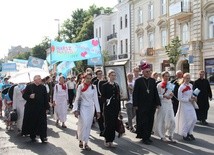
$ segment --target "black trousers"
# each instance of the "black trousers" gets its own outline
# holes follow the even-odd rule
[[[103,111],[103,104],[101,100],[101,97],[99,97],[98,100],[99,100],[100,110],[100,118],[96,121],[98,121],[98,125],[101,133],[102,132],[104,131],[104,124]]]
[[[173,99],[172,101],[173,107],[174,115],[175,117],[178,109],[179,101],[177,99]]]
[[[200,108],[199,106],[199,109],[196,109],[197,120],[201,121],[205,121],[207,119],[208,111],[209,108]]]
[[[141,129],[143,130],[139,131],[139,128],[138,130],[137,128],[138,132],[142,132],[140,133],[141,137],[139,137],[143,139],[143,141],[144,141],[148,140],[151,136],[152,129],[153,129],[154,118],[155,110],[157,109],[151,109],[153,110],[144,111],[142,112],[141,117],[142,118],[140,118],[142,122],[139,122],[140,120],[138,122],[138,123],[142,123],[141,126],[142,124]]]
[[[115,138],[116,125],[118,117],[119,112],[114,111],[113,109],[111,112],[109,108],[108,110],[104,110],[104,119],[105,125],[104,134],[103,132],[106,142],[106,143],[111,142],[113,142]]]
[[[68,89],[68,93],[69,101],[69,105],[72,106],[74,97],[75,96],[74,91],[74,89]]]

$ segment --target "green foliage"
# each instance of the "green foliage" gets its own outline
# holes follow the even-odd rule
[[[181,54],[181,47],[180,49],[181,45],[181,39],[180,41],[178,36],[174,38],[171,42],[172,43],[169,43],[166,47],[165,45],[166,54],[167,54],[169,58],[169,62],[173,64],[174,66],[175,67],[178,61]]]
[[[91,5],[87,11],[86,11],[82,9],[78,9],[73,12],[71,16],[71,19],[67,19],[63,24],[61,33],[61,37],[62,37],[62,35],[66,42],[77,42],[86,40],[90,39],[94,37],[93,26],[93,18],[94,14],[99,15],[101,14],[101,10],[102,10],[107,14],[112,12],[112,8],[106,7],[108,8],[98,7],[95,5]]]
[[[84,72],[87,67],[87,60],[84,60],[80,61],[76,61],[75,64],[76,65],[73,69],[73,71],[77,73],[77,74],[82,73]]]
[[[109,52],[105,50],[103,52],[102,50],[103,61],[104,59],[104,64],[106,64],[109,60]]]
[[[47,38],[46,38],[42,41],[43,42],[39,44],[32,48],[32,56],[35,57],[43,59],[46,59],[46,51],[50,46],[50,40]]]
[[[28,60],[28,59],[31,54],[31,52],[27,52],[19,54],[15,57],[13,58],[20,59]]]

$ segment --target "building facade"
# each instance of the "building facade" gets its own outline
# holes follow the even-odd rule
[[[130,70],[130,64],[131,48],[131,44],[130,40],[131,36],[130,18],[131,20],[130,13],[130,0],[119,0],[117,5],[115,7],[116,11],[110,14],[102,14],[98,16],[95,15],[94,22],[94,37],[99,38],[100,43],[101,47],[101,51],[104,51],[108,53],[108,57],[109,65],[116,65],[123,64],[126,66],[126,70]]]
[[[94,27],[95,37],[99,37],[102,50],[107,50],[110,56],[109,57],[111,63],[114,64],[119,61],[128,61],[128,69],[130,70],[134,67],[139,65],[141,60],[144,60],[151,64],[153,71],[160,72],[167,70],[170,71],[171,75],[175,77],[175,72],[172,70],[181,70],[184,72],[190,72],[193,80],[198,79],[198,71],[202,69],[206,71],[206,76],[212,85],[214,82],[214,0],[125,0],[123,1],[119,0],[116,7],[118,11],[108,15],[103,15],[97,16],[94,20]],[[165,46],[169,44],[172,39],[176,37],[177,35],[181,41],[181,49],[182,51],[180,57],[176,66],[172,66],[169,62],[165,50]]]
[[[193,80],[198,78],[198,71],[202,69],[206,70],[207,77],[213,85],[214,83],[214,45],[213,47],[214,39],[214,0],[133,0],[131,7],[132,8],[131,12],[133,19],[133,23],[131,28],[132,56],[131,63],[132,61],[132,66],[139,65],[140,61],[143,59],[147,61],[151,64],[154,71],[161,72],[167,70],[171,71],[171,75],[176,74],[171,70],[172,66],[168,63],[168,57],[165,52],[165,47],[171,40],[177,36],[180,38],[182,45],[181,47],[182,53],[178,62],[175,68],[184,72],[190,72]]]

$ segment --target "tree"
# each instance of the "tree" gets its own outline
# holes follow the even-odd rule
[[[72,13],[71,18],[66,20],[65,21],[63,24],[61,34],[61,38],[62,36],[64,37],[66,42],[77,42],[86,40],[90,39],[94,37],[93,26],[93,18],[94,14],[99,15],[101,14],[101,10],[102,10],[107,14],[112,12],[112,8],[106,7],[108,8],[98,7],[95,5],[91,5],[87,11],[86,11],[82,9],[78,9]]]
[[[176,67],[176,66],[181,54],[181,47],[180,49],[181,45],[181,39],[180,41],[178,36],[174,38],[171,42],[172,43],[169,43],[166,47],[165,45],[166,54],[167,54],[169,58],[169,62],[172,64],[173,64],[174,67]],[[175,70],[175,68],[173,69]]]
[[[15,57],[13,58],[20,59],[28,60],[28,59],[31,54],[31,52],[27,52],[19,54]]]
[[[40,58],[45,60],[46,58],[46,51],[50,46],[50,41],[46,36],[43,41],[41,41],[43,42],[39,44],[32,48],[32,56],[35,57]]]
[[[65,20],[62,27],[61,36],[63,36],[64,37],[66,42],[72,42],[72,41],[76,36],[77,38],[77,36],[81,30],[82,25],[83,26],[85,18],[87,17],[87,12],[82,9],[78,9],[74,11],[73,12],[71,16],[71,19],[69,19]]]
[[[105,50],[103,51],[102,52],[103,59],[104,63],[103,61],[104,65],[108,63],[107,62],[109,61],[109,52]]]

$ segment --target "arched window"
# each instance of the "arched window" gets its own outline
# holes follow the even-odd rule
[[[208,33],[209,37],[210,38],[214,38],[214,16],[210,16],[212,17],[209,17],[209,35]]]
[[[187,44],[189,41],[189,29],[187,24],[184,24],[182,27],[182,42],[183,44]]]

